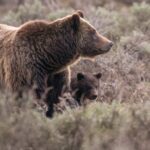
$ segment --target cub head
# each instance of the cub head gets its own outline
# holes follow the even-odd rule
[[[99,80],[101,77],[102,76],[101,73],[92,74],[90,73],[78,73],[75,78],[72,78],[71,83],[71,89],[74,97],[79,103],[80,105],[81,101],[83,101],[87,99],[89,100],[93,100],[97,99],[98,95],[99,81]]]

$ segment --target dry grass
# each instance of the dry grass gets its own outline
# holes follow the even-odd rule
[[[84,108],[78,108],[73,110],[69,109],[60,115],[56,115],[52,120],[46,119],[44,115],[37,109],[31,107],[32,101],[31,97],[24,96],[21,103],[19,99],[12,98],[12,95],[1,94],[0,113],[0,120],[1,118],[0,127],[0,148],[3,150],[44,150],[61,150],[75,150],[79,149],[86,150],[99,150],[97,149],[104,150],[149,150],[150,144],[150,110],[149,112],[150,102],[129,105],[127,104],[123,104],[116,102],[111,103],[113,104],[101,103],[96,102]]]
[[[97,57],[94,63],[87,60],[80,61],[77,65],[72,68],[72,74],[80,71],[91,72],[102,72],[103,76],[100,82],[99,95],[98,102],[95,103],[85,108],[81,107],[73,110],[69,109],[65,111],[63,115],[57,115],[51,120],[46,119],[43,113],[38,107],[33,108],[33,97],[26,95],[21,99],[17,99],[10,94],[2,93],[0,95],[0,150],[55,150],[59,149],[66,150],[74,149],[91,150],[149,150],[150,144],[150,73],[150,22],[149,18],[150,14],[150,9],[149,0],[145,0],[142,4],[140,0],[124,1],[112,0],[111,2],[107,0],[92,0],[94,1],[86,0],[81,1],[67,0],[57,1],[51,0],[44,0],[43,3],[38,0],[30,1],[25,1],[25,4],[17,7],[17,0],[15,0],[14,5],[7,0],[0,8],[1,16],[1,22],[13,25],[18,25],[28,20],[40,18],[53,20],[66,15],[72,12],[76,9],[80,9],[84,11],[86,17],[96,28],[99,32],[114,41],[115,44],[112,51],[107,54]],[[5,9],[12,11],[8,13]],[[139,3],[133,4],[133,2],[139,2]],[[10,4],[13,9],[11,10]]]

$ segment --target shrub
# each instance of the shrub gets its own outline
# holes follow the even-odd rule
[[[54,118],[50,120],[45,117],[43,111],[39,106],[33,107],[33,102],[34,100],[31,95],[25,94],[23,98],[17,99],[9,93],[0,93],[0,149],[5,150],[32,150],[36,149],[40,150],[47,149],[51,149],[55,150],[60,149],[64,150],[68,149],[97,150],[95,149],[107,150],[105,149],[114,150],[123,150],[121,149],[135,150],[139,149],[144,150],[149,150],[150,144],[150,118],[149,114],[150,86],[150,77],[149,73],[150,69],[150,32],[149,7],[148,0],[143,0],[148,2],[146,3],[136,3],[132,5],[135,2],[141,2],[141,0],[124,1],[112,0],[113,1],[105,0],[100,1],[96,0],[91,1],[89,0],[78,1],[66,0],[61,1],[57,0],[45,0],[43,1],[36,0],[32,1],[25,1],[25,4],[20,6],[6,14],[5,5],[1,6],[0,10],[1,14],[5,13],[1,20],[5,23],[13,25],[19,25],[28,20],[33,19],[44,19],[44,18],[52,20],[62,17],[77,9],[83,10],[90,23],[94,25],[99,32],[114,41],[113,49],[107,54],[98,56],[95,61],[83,60],[72,67],[72,74],[80,71],[91,72],[102,72],[102,77],[100,81],[99,94],[97,102],[86,107],[82,107],[73,110],[69,109],[61,115],[56,114]],[[11,4],[15,1],[12,0],[7,9],[11,9]],[[3,7],[5,11],[1,11],[1,7]],[[123,4],[129,4],[130,6]]]
[[[71,9],[59,9],[58,11],[49,13],[47,16],[47,20],[48,19],[52,21],[59,18],[64,17],[69,14],[73,12],[73,9],[69,8]]]
[[[126,148],[134,150],[140,149],[144,150],[148,150],[150,145],[149,141],[150,123],[149,109],[150,105],[149,103],[141,104],[136,105],[120,104],[116,102],[110,105],[105,103],[102,104],[98,103],[94,103],[85,108],[73,110],[68,112],[66,112],[62,115],[56,115],[54,119],[47,119],[37,111],[31,108],[30,106],[32,99],[27,96],[22,99],[18,101],[10,95],[1,93],[0,96],[1,99],[0,104],[0,145],[1,149],[6,150],[13,150],[20,149],[25,150],[36,149],[41,150],[46,149],[61,150],[70,149],[77,150],[75,149],[89,150],[93,149],[94,150],[99,149],[104,150],[108,149],[112,150],[115,149],[121,150],[122,148]],[[23,102],[30,102],[27,104]]]
[[[134,24],[136,24],[135,28],[139,28],[143,31],[146,32],[150,30],[150,23],[149,19],[150,13],[150,5],[143,2],[144,3],[139,4],[135,3],[131,9],[132,12],[135,17]]]
[[[19,25],[29,20],[40,19],[44,19],[45,17],[44,11],[44,7],[40,1],[39,0],[35,0],[31,2],[26,1],[24,5],[20,5],[18,8],[18,10],[14,11],[9,11],[7,15],[6,15],[2,18],[2,22],[8,24],[15,25]]]
[[[141,32],[134,31],[132,35],[124,37],[121,38],[121,44],[124,48],[124,50],[128,50],[125,52],[132,54],[136,54],[134,53],[138,54],[138,58],[140,58],[142,54],[146,56],[144,57],[149,57],[150,59],[150,52],[149,48],[150,48],[149,42],[150,40],[149,36],[148,36]]]
[[[115,11],[110,11],[104,8],[100,7],[96,8],[98,9],[94,8],[90,8],[86,13],[86,15],[88,19],[96,28],[100,33],[106,36],[114,41],[118,40],[121,34],[122,34],[119,27],[119,23],[118,21],[120,17],[120,15]]]

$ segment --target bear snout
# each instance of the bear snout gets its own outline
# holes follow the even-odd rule
[[[95,89],[96,90],[91,90],[88,97],[90,100],[94,100],[97,99],[98,95],[98,91]]]
[[[110,50],[113,45],[113,42],[111,41],[109,42],[101,48],[101,50],[106,52]]]

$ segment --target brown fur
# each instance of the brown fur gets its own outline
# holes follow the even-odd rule
[[[11,90],[12,91],[19,91],[25,88],[29,88],[34,84],[36,84],[38,89],[38,95],[41,95],[43,93],[45,84],[45,79],[48,75],[52,79],[55,74],[60,74],[69,66],[78,60],[79,57],[93,57],[103,53],[109,52],[107,51],[112,47],[112,42],[98,34],[96,30],[83,18],[83,13],[79,11],[73,14],[57,20],[53,22],[41,21],[43,20],[31,21],[26,23],[17,28],[4,25],[0,25],[0,86]],[[60,92],[58,90],[56,97],[58,98]]]
[[[41,21],[32,21],[34,22],[29,22],[19,28],[15,30],[6,29],[6,31],[0,31],[1,35],[0,44],[1,45],[0,52],[1,80],[6,87],[13,91],[18,91],[21,87],[26,86],[30,86],[34,83],[41,87],[44,83],[45,76],[51,73],[58,72],[60,71],[76,59],[77,53],[72,47],[74,40],[72,40],[72,43],[66,40],[73,39],[73,35],[64,33],[66,36],[66,38],[63,38],[63,34],[58,35],[55,31],[55,23],[51,25],[45,22]],[[71,45],[66,44],[67,41]],[[67,50],[67,53],[63,50]],[[48,48],[51,47],[52,49]],[[72,51],[69,50],[72,49]]]
[[[84,73],[80,72],[82,73],[76,73],[78,74],[74,77],[72,77],[71,82],[71,90],[73,98],[76,99],[80,106],[81,105],[82,105],[86,103],[87,100],[92,101],[96,99],[97,99],[98,95],[99,81],[99,80],[101,77],[101,73],[91,74],[93,73]]]
[[[77,73],[77,75],[71,78],[71,92],[63,92],[62,90],[61,96],[59,98],[59,103],[55,104],[54,111],[58,113],[61,113],[68,108],[76,108],[81,105],[84,106],[93,101],[97,99],[98,93],[99,84],[99,80],[101,77],[101,73],[91,74],[93,73],[87,73],[79,72],[81,73]]]

